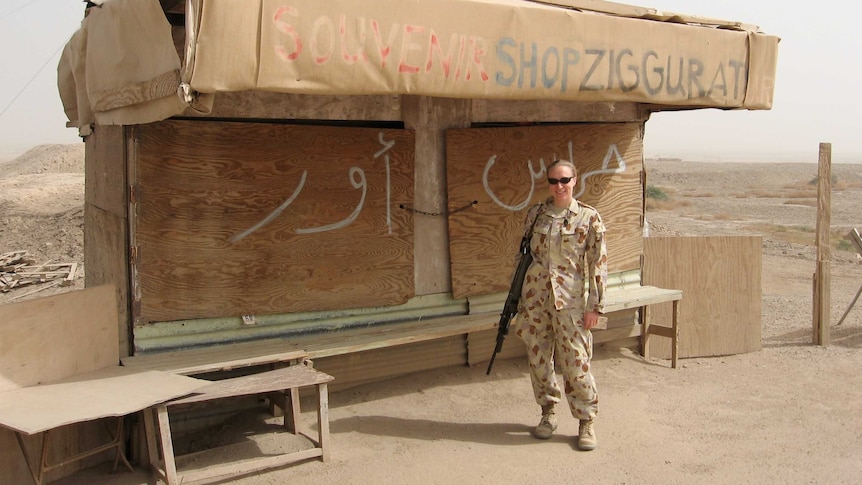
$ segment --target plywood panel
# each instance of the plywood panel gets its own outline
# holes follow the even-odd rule
[[[139,126],[136,145],[136,212],[137,280],[140,290],[140,311],[135,323],[224,316],[281,313],[400,304],[413,295],[413,235],[411,217],[398,206],[413,201],[413,133],[403,130],[192,121],[171,121]]]
[[[683,298],[680,303],[679,330],[679,357],[692,357],[726,355],[757,351],[761,349],[761,284],[762,238],[758,236],[718,236],[714,237],[644,237],[644,284],[683,290]],[[670,358],[669,338],[650,338],[650,354],[657,357]],[[671,304],[653,305],[651,311],[653,323],[666,324],[670,321]]]
[[[115,365],[94,371],[76,375],[51,383],[12,390],[0,393],[0,425],[30,435],[68,425],[108,417],[116,417],[134,413],[159,403],[188,394],[206,385],[207,381],[159,371],[140,371]]]
[[[453,295],[457,298],[508,290],[527,210],[532,203],[546,199],[549,195],[544,168],[555,158],[572,158],[579,171],[579,184],[575,191],[576,198],[598,209],[606,225],[610,272],[638,269],[642,246],[643,191],[640,177],[643,165],[641,125],[637,123],[596,124],[450,130],[447,134],[447,172],[449,203],[449,229],[452,266]]]
[[[0,392],[59,379],[75,374],[93,371],[108,366],[117,366],[119,362],[117,343],[117,317],[114,288],[110,284],[98,287],[64,293],[48,297],[0,306]]]

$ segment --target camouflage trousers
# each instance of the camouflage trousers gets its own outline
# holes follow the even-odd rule
[[[516,334],[527,346],[531,380],[536,402],[541,406],[561,402],[561,390],[556,378],[555,363],[559,366],[565,386],[565,393],[573,416],[580,420],[591,420],[598,412],[598,396],[596,384],[590,371],[592,352],[592,334],[582,326],[583,310],[559,310],[534,307],[525,313],[519,313],[514,326]]]

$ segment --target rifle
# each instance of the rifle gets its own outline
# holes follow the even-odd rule
[[[504,340],[508,332],[510,323],[512,319],[518,312],[518,305],[526,272],[533,259],[530,249],[530,239],[532,234],[532,230],[522,238],[519,251],[520,260],[517,268],[507,297],[503,308],[498,326],[498,331],[496,339],[496,345],[486,372],[486,376],[490,374],[493,365],[497,354],[501,352]]]

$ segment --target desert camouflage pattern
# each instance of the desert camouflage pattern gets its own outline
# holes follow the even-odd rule
[[[586,311],[602,312],[607,278],[607,254],[604,238],[605,228],[600,216],[594,208],[574,200],[567,210],[557,213],[547,207],[548,202],[532,207],[526,217],[525,232],[535,220],[531,244],[533,262],[526,274],[517,316],[513,324],[516,335],[524,341],[527,347],[532,385],[536,401],[541,406],[561,402],[562,394],[555,375],[555,362],[560,368],[565,383],[565,392],[573,416],[581,420],[593,419],[598,410],[598,393],[590,368],[592,353],[592,333],[583,327],[583,316]],[[595,284],[590,284],[589,295],[585,297],[587,277]]]

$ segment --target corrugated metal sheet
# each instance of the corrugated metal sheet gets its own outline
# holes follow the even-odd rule
[[[475,314],[487,312],[501,312],[508,292],[501,292],[492,294],[469,297],[468,300],[470,314]],[[608,280],[607,285],[608,289],[621,289],[627,287],[640,285],[640,270],[629,270],[608,275]]]
[[[415,297],[405,304],[391,307],[255,316],[251,316],[254,324],[246,324],[241,316],[225,318],[201,319],[160,322],[134,327],[135,354],[139,354],[272,338],[285,338],[386,324],[441,316],[464,315],[468,313],[466,300],[454,300],[448,293]]]

